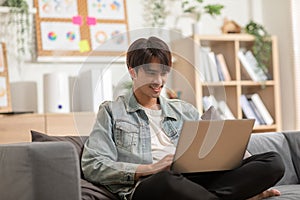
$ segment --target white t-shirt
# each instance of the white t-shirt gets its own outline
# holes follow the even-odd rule
[[[163,119],[162,114],[162,110],[154,110],[146,108],[144,108],[149,120],[150,131],[151,135],[151,143],[153,162],[157,162],[167,155],[170,154],[174,154],[175,152],[176,147],[165,133],[163,132],[161,124]]]

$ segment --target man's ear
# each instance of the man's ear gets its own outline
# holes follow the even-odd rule
[[[134,68],[130,67],[128,68],[131,78],[134,79],[136,78],[136,72]]]

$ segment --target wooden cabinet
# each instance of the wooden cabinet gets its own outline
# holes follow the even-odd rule
[[[174,55],[174,61],[172,75],[172,85],[173,89],[180,92],[180,98],[194,104],[202,114],[203,110],[203,96],[213,95],[217,100],[226,102],[235,118],[240,119],[245,118],[242,111],[240,99],[241,95],[249,95],[258,93],[274,121],[272,125],[258,125],[254,127],[254,132],[258,132],[277,131],[281,130],[281,114],[279,89],[278,55],[277,38],[274,36],[271,37],[272,47],[271,59],[267,66],[270,78],[266,81],[260,82],[253,81],[248,75],[239,59],[238,55],[239,49],[251,50],[254,43],[254,37],[246,34],[228,34],[224,35],[196,35],[192,37],[180,39],[172,43],[172,51]],[[208,48],[216,54],[223,54],[231,79],[230,81],[220,81],[210,82],[203,79],[203,74],[199,73],[202,64],[200,56],[200,47]]]
[[[23,114],[21,115],[0,115],[0,143],[4,143],[23,142],[27,142],[31,141],[30,130],[34,130],[39,131],[44,133],[45,129],[44,115],[40,114]]]
[[[77,135],[81,136],[85,135],[89,135],[91,131],[95,121],[96,115],[95,113],[86,113],[77,113],[59,114],[55,113],[39,114],[30,114],[8,115],[0,115],[0,144],[8,143],[21,142],[31,142],[30,130],[34,130],[51,135],[56,136]]]
[[[85,135],[89,135],[91,131],[95,121],[96,114],[94,113],[86,113],[81,113],[59,114],[51,113],[45,114],[45,132],[49,135],[54,135],[58,136],[67,135],[77,135],[81,136]]]

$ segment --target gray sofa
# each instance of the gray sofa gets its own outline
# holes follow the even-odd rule
[[[268,133],[252,134],[250,141],[248,145],[248,150],[251,154],[255,154],[264,152],[269,151],[274,151],[278,152],[281,156],[284,162],[285,166],[285,173],[283,177],[277,184],[277,185],[273,187],[277,189],[282,192],[281,196],[269,198],[271,200],[280,200],[278,199],[287,200],[300,200],[300,138],[300,132],[292,131],[294,132],[272,132]]]
[[[33,143],[24,143],[0,145],[0,191],[1,199],[6,200],[78,200],[94,200],[117,199],[117,197],[108,192],[103,186],[96,186],[84,180],[80,170],[80,164],[79,160],[84,142],[86,137],[67,136],[61,137],[48,136],[43,134],[32,131],[32,137]],[[299,183],[300,177],[300,132],[278,133],[268,133],[252,134],[248,148],[249,152],[253,154],[272,150],[279,152],[283,159],[286,167],[285,175],[275,187],[282,192],[282,196],[269,198],[271,200],[280,200],[278,199],[293,200],[300,200],[300,187]]]

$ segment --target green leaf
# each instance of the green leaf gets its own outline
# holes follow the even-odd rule
[[[219,15],[221,14],[221,10],[225,7],[223,5],[217,4],[210,4],[212,5],[208,5],[204,7],[206,13],[208,13],[213,16]]]
[[[182,12],[187,13],[193,13],[196,9],[197,7],[196,6],[192,6],[192,7],[187,8]]]
[[[254,56],[257,60],[258,64],[259,67],[263,69],[264,72],[268,72],[267,63],[268,65],[271,56],[272,46],[272,44],[270,40],[270,36],[269,34],[262,25],[258,24],[251,20],[245,27],[246,34],[247,33],[253,35],[255,38],[254,43],[252,47],[252,49]]]

